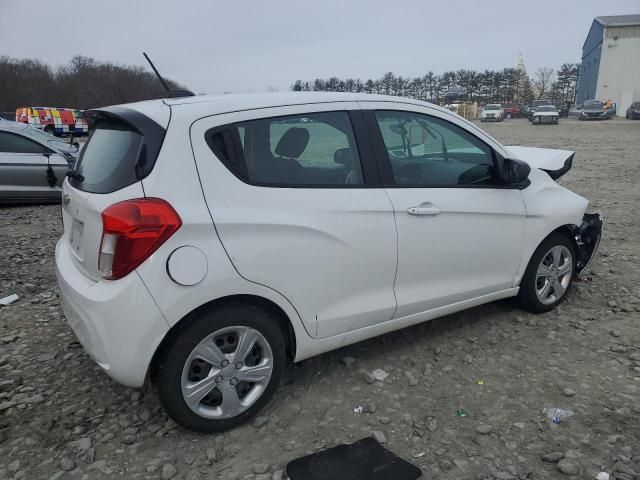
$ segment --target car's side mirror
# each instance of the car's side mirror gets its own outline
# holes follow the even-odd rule
[[[515,186],[523,188],[527,186],[530,182],[528,179],[529,174],[531,170],[530,166],[525,162],[515,159],[503,159],[501,163],[502,163],[500,170],[500,176],[502,180],[506,185]]]

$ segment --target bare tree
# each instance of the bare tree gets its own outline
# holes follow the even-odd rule
[[[533,85],[537,93],[537,98],[540,99],[550,89],[552,82],[553,84],[554,70],[551,68],[541,68],[536,71],[535,75],[535,79]]]

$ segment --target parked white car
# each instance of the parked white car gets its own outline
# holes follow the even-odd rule
[[[501,104],[487,104],[483,109],[480,116],[481,122],[492,121],[501,122],[504,118],[504,111]]]
[[[572,167],[573,151],[503,146],[472,123],[442,108],[414,100],[365,94],[288,93],[280,94],[205,96],[150,101],[90,111],[97,127],[80,156],[75,175],[63,184],[63,235],[56,247],[56,270],[65,316],[89,354],[116,381],[139,388],[149,376],[168,415],[187,428],[208,433],[240,424],[265,406],[281,379],[285,365],[365,339],[491,301],[515,296],[529,312],[547,312],[564,299],[575,276],[589,267],[598,246],[602,224],[599,214],[585,214],[589,202],[553,181]]]
[[[556,107],[552,105],[547,105],[543,106],[540,106],[535,109],[532,115],[532,125],[547,124],[551,124],[558,125],[560,115]]]

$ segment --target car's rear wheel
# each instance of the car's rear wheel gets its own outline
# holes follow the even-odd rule
[[[556,232],[545,239],[535,251],[525,271],[521,284],[518,299],[521,305],[525,310],[535,313],[547,312],[552,309],[564,299],[571,286],[575,269],[575,250],[572,241],[564,234]]]
[[[266,405],[280,382],[286,364],[286,354],[284,338],[276,318],[256,307],[237,303],[216,308],[197,317],[163,349],[154,371],[154,383],[160,400],[167,413],[179,424],[191,430],[209,433],[226,430],[242,423],[254,415]]]

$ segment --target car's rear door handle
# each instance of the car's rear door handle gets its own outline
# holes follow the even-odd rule
[[[433,216],[437,215],[441,213],[440,209],[433,205],[420,205],[422,206],[411,207],[406,211],[412,215],[416,215]]]

